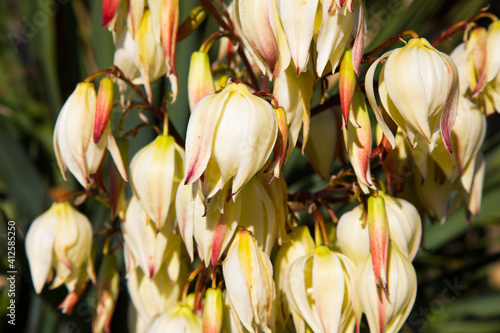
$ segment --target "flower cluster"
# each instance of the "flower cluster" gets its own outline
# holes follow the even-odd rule
[[[412,263],[419,249],[425,216],[443,223],[463,200],[469,213],[479,214],[485,164],[480,148],[485,137],[487,115],[500,108],[500,57],[494,56],[500,43],[500,25],[497,19],[487,28],[467,29],[466,40],[449,56],[413,32],[405,44],[374,59],[362,54],[366,30],[363,0],[322,0],[292,1],[234,0],[229,7],[206,0],[179,26],[179,0],[120,1],[103,0],[103,24],[112,31],[116,47],[114,66],[79,83],[60,111],[54,130],[54,150],[64,180],[68,169],[85,190],[60,195],[50,209],[34,220],[26,236],[26,247],[34,288],[38,294],[46,281],[54,288],[65,284],[70,294],[60,306],[69,313],[91,279],[97,287],[94,331],[109,331],[119,283],[117,253],[122,253],[131,308],[130,328],[135,332],[352,332],[366,323],[372,332],[398,332],[409,315],[416,297],[417,277]],[[177,40],[195,31],[205,16],[205,9],[216,18],[222,29],[213,33],[191,57],[188,86],[190,116],[184,142],[168,119],[168,108],[177,98],[177,73],[174,65]],[[295,183],[291,193],[281,167],[294,159],[299,145],[315,172],[328,184],[318,192],[300,191],[302,184]],[[90,197],[112,210],[108,224],[94,226],[96,239],[106,234],[105,242],[93,242],[91,222],[73,206]],[[156,137],[127,160],[128,144],[140,128],[153,128]],[[170,81],[170,92],[155,106],[150,83],[165,75]],[[124,132],[124,119],[137,107],[142,124]],[[332,174],[334,160],[348,161],[353,171]],[[102,248],[103,262],[96,282],[92,261]],[[327,101],[311,115],[313,94]],[[208,50],[220,44],[219,58],[211,65]],[[357,202],[355,207],[336,218],[344,202]],[[121,103],[114,104],[114,84],[119,88]],[[372,169],[374,156],[380,156],[382,168]],[[365,74],[359,68],[362,60],[372,63]],[[96,94],[92,80],[104,74]],[[138,94],[139,102],[127,93],[127,89]],[[113,161],[106,158],[106,147]]]

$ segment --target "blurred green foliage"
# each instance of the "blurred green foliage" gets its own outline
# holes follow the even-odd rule
[[[32,220],[47,209],[51,203],[48,193],[51,186],[62,184],[62,178],[57,167],[52,146],[52,133],[55,120],[62,105],[77,83],[93,72],[112,66],[113,46],[111,34],[101,27],[101,0],[47,0],[27,1],[5,0],[0,2],[0,140],[0,288],[5,285],[7,266],[5,243],[7,221],[14,220],[17,228],[16,263],[17,275],[16,332],[89,332],[92,318],[93,288],[89,288],[71,315],[62,315],[56,308],[66,294],[64,287],[54,290],[45,289],[41,295],[34,295],[24,250],[24,235]],[[481,214],[467,226],[464,209],[460,209],[443,225],[426,225],[423,249],[415,261],[419,282],[418,298],[405,332],[498,332],[500,328],[500,258],[498,245],[500,240],[500,174],[499,115],[489,117],[487,140],[483,148],[488,162]],[[420,0],[367,0],[369,34],[374,37],[367,49],[371,49],[404,29],[411,29],[432,40],[453,23],[470,17],[489,2],[485,0],[468,1]],[[197,32],[178,45],[177,68],[179,75],[179,97],[168,113],[179,133],[184,136],[189,113],[186,87],[190,55],[217,26],[212,19],[207,19]],[[291,191],[315,189],[322,186],[318,177],[314,175],[305,158],[296,151],[284,170]],[[112,327],[114,332],[127,332],[127,288],[122,288]],[[87,203],[81,208],[90,217],[97,231],[109,218],[109,214],[95,203]],[[7,330],[5,311],[8,298],[4,287],[0,295],[0,331]],[[151,139],[152,134],[144,130],[131,144],[130,156]],[[181,22],[198,2],[194,0],[181,0]],[[461,39],[459,34],[439,47],[448,52]],[[499,1],[492,1],[490,10],[498,15],[500,11]],[[167,80],[161,79],[156,89],[167,91]]]

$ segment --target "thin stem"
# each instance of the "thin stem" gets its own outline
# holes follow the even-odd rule
[[[188,277],[183,289],[182,298],[182,304],[186,305],[187,291],[188,293],[190,283],[192,282],[199,272],[203,270],[204,269],[204,265],[202,262]]]
[[[391,45],[396,43],[402,39],[400,38],[406,38],[410,37],[415,38],[419,38],[418,34],[413,30],[411,29],[407,29],[409,30],[405,30],[398,34],[390,38],[390,39],[368,52],[363,55],[363,58],[368,58]]]
[[[110,69],[108,69],[104,70],[98,71],[92,74],[85,79],[84,82],[89,82],[91,81],[95,78],[101,75],[105,75],[103,74],[109,75]]]
[[[128,84],[141,98],[145,102],[149,105],[149,100],[142,90],[140,90],[138,86],[132,83],[132,81],[122,72],[120,68],[115,65],[113,65],[109,70],[116,78],[120,79]]]
[[[166,136],[168,135],[169,127],[169,118],[167,113],[165,109],[164,115],[163,128],[163,135]]]
[[[488,9],[488,7],[484,7],[477,13],[473,17],[468,20],[459,22],[454,24],[440,35],[431,45],[435,47],[444,41],[451,37],[457,33],[466,29],[475,21],[481,18],[488,18],[493,21],[497,21],[499,19],[491,13],[486,12]]]
[[[322,245],[329,246],[329,242],[323,217],[322,216],[318,206],[315,203],[313,210],[313,215],[315,222],[318,226],[318,232],[323,240],[323,241]]]
[[[235,32],[233,27],[226,22],[221,15],[218,9],[214,6],[210,0],[199,0],[200,2],[207,10],[216,20],[220,26],[232,36],[234,40],[238,42],[238,47],[237,51],[247,71],[251,81],[252,85],[255,90],[259,90],[259,85],[258,81],[246,56],[242,47],[242,43],[240,39]]]

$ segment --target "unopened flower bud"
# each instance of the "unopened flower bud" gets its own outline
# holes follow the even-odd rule
[[[371,179],[370,160],[372,140],[372,136],[371,125],[364,96],[360,91],[355,91],[352,102],[352,115],[350,119],[352,126],[343,128],[344,140],[349,159],[355,172],[360,187],[364,193],[369,194],[369,188],[376,189],[376,188]]]
[[[99,89],[97,94],[96,109],[95,121],[93,135],[93,139],[96,144],[100,141],[102,134],[103,134],[110,117],[113,105],[114,89],[113,81],[110,78],[106,77],[100,81]]]
[[[189,105],[191,112],[194,110],[196,104],[204,97],[215,92],[214,86],[214,82],[210,66],[209,58],[207,53],[202,51],[197,52],[193,52],[191,57],[188,80],[188,93]]]
[[[387,274],[388,266],[389,244],[389,227],[385,204],[385,200],[380,196],[371,196],[368,200],[368,207],[367,220],[370,244],[370,250],[374,272],[375,280],[377,287],[385,289],[387,292]]]
[[[159,135],[155,140],[136,153],[131,162],[130,167],[131,184],[133,192],[137,197],[143,209],[155,224],[157,230],[161,230],[165,223],[172,228],[175,217],[174,197],[178,186],[183,177],[184,167],[184,153],[182,149],[175,141],[173,137],[166,135]]]
[[[176,101],[178,88],[177,75],[175,64],[175,60],[177,41],[177,35],[179,23],[179,0],[162,0],[161,3],[160,10],[157,12],[160,19],[161,29],[161,36],[165,61],[166,70],[166,74],[169,79],[173,96],[172,99],[174,103]],[[151,8],[151,3],[156,1],[149,2]]]
[[[203,313],[203,333],[222,333],[223,317],[223,311],[222,294],[220,289],[208,288],[205,294],[205,299]]]
[[[410,261],[414,259],[419,247],[422,229],[421,219],[417,210],[411,203],[403,199],[392,197],[380,191],[379,195],[384,199],[387,218],[389,226],[389,237],[398,247],[402,253],[408,257]],[[342,252],[350,258],[357,267],[370,253],[370,246],[368,226],[364,219],[363,205],[359,205],[341,216],[337,225],[337,241]]]
[[[268,256],[260,250],[256,241],[247,230],[240,230],[236,234],[225,259],[222,265],[223,272],[226,289],[234,311],[237,315],[240,322],[248,331],[252,332],[259,331],[270,332],[269,328],[271,312],[275,295],[275,289],[274,282],[272,278],[272,265]]]

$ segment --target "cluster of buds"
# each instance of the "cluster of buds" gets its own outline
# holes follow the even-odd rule
[[[85,189],[83,197],[92,197],[113,209],[110,222],[94,236],[107,235],[97,287],[94,331],[108,331],[119,290],[118,266],[113,251],[122,251],[135,328],[139,332],[339,332],[352,332],[362,326],[363,313],[372,332],[398,332],[415,302],[417,281],[412,263],[419,250],[424,212],[442,223],[461,200],[471,213],[478,215],[486,165],[480,149],[486,134],[486,115],[499,108],[500,61],[495,57],[500,33],[498,19],[487,29],[471,29],[468,39],[449,56],[415,35],[403,46],[385,53],[371,64],[364,79],[365,96],[358,84],[365,32],[363,0],[323,0],[293,1],[235,0],[227,9],[221,0],[219,8],[207,0],[200,1],[226,31],[214,33],[191,58],[188,83],[190,116],[184,143],[174,128],[169,136],[168,103],[153,105],[151,82],[167,74],[175,102],[177,91],[175,52],[178,38],[194,30],[205,15],[194,8],[186,25],[179,26],[179,0],[103,0],[103,25],[112,30],[116,47],[114,67],[104,72],[97,94],[91,82],[99,73],[80,83],[61,109],[54,131],[54,151],[64,179],[67,168]],[[92,256],[92,224],[67,201],[60,201],[34,221],[26,236],[26,248],[35,290],[39,294],[46,281],[54,288],[65,284],[70,294],[61,305],[63,312],[70,312],[90,279],[95,282]],[[125,142],[142,127],[154,128],[158,135],[125,163],[111,128],[114,78],[122,92],[130,85],[145,103],[126,101],[122,106],[119,132],[129,111],[137,105],[143,124],[124,134],[118,142]],[[302,148],[315,172],[330,184],[319,193],[301,192],[290,195],[281,169],[298,144],[302,130]],[[322,85],[321,99],[331,92],[325,84],[338,69],[339,105],[311,117],[311,101],[317,81]],[[208,50],[215,40],[229,35],[230,41],[220,39],[229,66],[211,65]],[[343,200],[362,202],[337,219],[330,194],[345,194]],[[344,163],[346,155],[354,171],[330,176],[335,155]],[[373,155],[380,155],[387,186],[372,177],[378,173],[371,169]],[[105,147],[115,161],[109,170],[109,190],[104,183]],[[298,210],[306,210],[314,216],[315,232],[313,236]],[[163,123],[163,132],[141,112],[148,110]],[[326,209],[337,225],[325,227],[321,210]],[[377,121],[376,141],[372,130],[369,104]],[[397,178],[410,160],[410,175],[402,180]],[[381,65],[377,94],[374,89],[375,71]],[[260,70],[264,77],[260,86],[254,72]],[[233,43],[238,43],[238,60],[234,54]],[[412,205],[409,193],[419,202]],[[188,274],[193,263],[200,265]],[[379,146],[372,152],[373,140]],[[144,95],[138,85],[145,84]],[[189,284],[197,278],[196,288]]]

